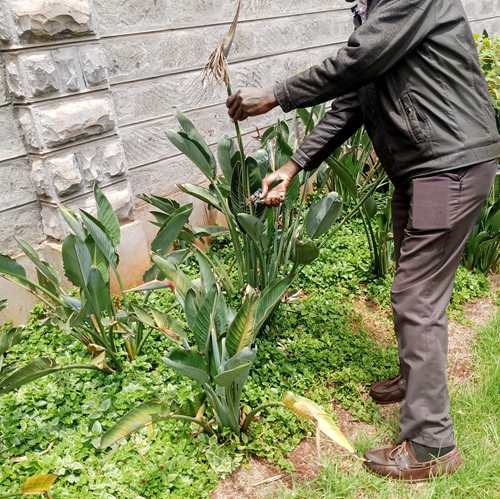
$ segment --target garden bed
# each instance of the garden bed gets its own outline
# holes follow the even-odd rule
[[[0,399],[0,495],[14,493],[28,476],[40,473],[55,473],[59,477],[51,492],[55,498],[129,498],[194,497],[252,497],[252,491],[242,491],[241,486],[272,492],[283,482],[292,487],[297,471],[309,480],[319,470],[308,440],[313,434],[313,428],[277,407],[265,412],[242,440],[228,435],[223,444],[181,422],[165,422],[141,431],[109,451],[97,450],[100,437],[122,415],[138,404],[158,397],[166,401],[182,402],[194,398],[193,382],[180,377],[161,361],[172,345],[159,333],[147,346],[145,355],[115,374],[68,372],[38,381]],[[302,290],[303,299],[282,305],[272,326],[262,333],[257,342],[258,358],[243,395],[243,404],[247,411],[258,404],[281,399],[287,389],[305,395],[326,407],[334,401],[340,424],[354,438],[360,451],[371,443],[388,441],[395,434],[394,418],[385,419],[366,395],[370,383],[397,373],[397,353],[394,345],[379,324],[387,324],[389,279],[365,286],[370,280],[369,255],[360,223],[352,222],[327,241],[318,260],[303,272],[294,288]],[[67,364],[81,361],[86,353],[81,345],[46,323],[43,308],[37,307],[29,324],[29,338],[13,352],[21,362],[36,354],[54,357]],[[487,280],[482,276],[462,269],[459,274],[451,315],[463,325],[480,311],[483,318],[489,315],[489,301],[470,310],[463,304],[489,295]],[[452,353],[462,364],[456,375],[469,377],[471,366],[469,351],[473,336]],[[359,466],[348,457],[338,458],[337,449],[325,444],[325,456],[332,454],[336,474]],[[155,305],[165,308],[173,301],[170,291],[162,291]],[[372,321],[359,308],[360,303],[369,308]],[[222,242],[217,254],[225,255]],[[464,334],[452,335],[452,339],[462,339]],[[239,475],[230,475],[243,465]]]

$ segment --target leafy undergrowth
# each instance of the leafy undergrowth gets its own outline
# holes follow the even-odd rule
[[[197,388],[165,366],[162,359],[171,346],[167,338],[158,335],[149,343],[145,356],[118,374],[108,375],[91,372],[64,373],[38,381],[0,399],[0,495],[14,493],[27,476],[42,473],[54,473],[60,476],[51,492],[55,498],[118,498],[207,497],[218,481],[239,466],[251,454],[263,457],[287,469],[291,466],[284,456],[297,445],[310,429],[279,408],[268,410],[241,440],[228,437],[222,444],[205,434],[193,436],[193,429],[180,422],[167,422],[140,432],[110,451],[96,450],[100,434],[111,426],[119,417],[138,404],[155,398],[180,403],[195,398]],[[368,387],[374,381],[397,373],[397,355],[395,347],[385,348],[376,344],[367,333],[354,324],[351,302],[354,296],[366,292],[375,300],[383,304],[389,301],[390,279],[374,285],[370,283],[368,249],[360,226],[354,222],[329,238],[318,261],[304,272],[295,287],[302,289],[305,299],[284,305],[258,342],[258,361],[244,391],[244,403],[247,410],[264,402],[280,400],[287,389],[305,395],[326,406],[333,398],[362,421],[374,422],[378,413],[366,396]],[[37,307],[27,329],[29,336],[14,352],[21,362],[37,354],[54,357],[64,364],[87,359],[80,344],[56,330],[45,320],[42,309]],[[485,279],[462,270],[459,274],[459,304],[486,291]],[[172,302],[172,296],[161,292],[155,303],[166,309]],[[215,248],[230,266],[227,246],[221,241]]]
[[[465,465],[452,476],[438,478],[428,483],[413,485],[379,478],[369,473],[357,462],[346,463],[345,459],[335,458],[325,463],[325,468],[317,479],[312,482],[295,484],[293,492],[286,491],[277,495],[283,499],[302,498],[355,498],[376,497],[382,499],[398,498],[405,499],[451,498],[460,499],[482,497],[486,498],[498,497],[498,482],[500,474],[500,441],[498,430],[500,424],[498,390],[500,383],[500,366],[498,360],[500,348],[500,314],[487,326],[482,328],[479,334],[474,354],[475,358],[477,382],[461,386],[452,395],[452,409],[458,445],[465,459]],[[377,439],[366,439],[358,444],[358,448],[367,448],[382,445]],[[379,433],[383,435],[383,427]]]

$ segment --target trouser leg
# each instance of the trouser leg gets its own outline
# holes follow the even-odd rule
[[[447,360],[448,338],[446,310],[450,299],[456,272],[468,237],[479,216],[490,189],[496,170],[496,162],[488,162],[461,170],[413,180],[408,184],[406,193],[410,203],[409,216],[400,250],[399,260],[392,290],[392,299],[400,352],[401,370],[407,384],[406,397],[401,406],[400,427],[400,439],[413,441],[431,447],[446,447],[454,445],[453,427],[449,412],[449,398],[447,386]]]

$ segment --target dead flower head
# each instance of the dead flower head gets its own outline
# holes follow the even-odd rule
[[[235,15],[229,30],[212,53],[206,66],[203,73],[203,83],[205,85],[213,81],[218,82],[224,82],[227,87],[230,81],[229,70],[227,63],[227,59],[229,55],[234,39],[239,19],[241,4],[241,0],[238,1]]]

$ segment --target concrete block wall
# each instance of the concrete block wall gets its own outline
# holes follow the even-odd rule
[[[200,175],[167,141],[164,130],[176,126],[174,115],[179,110],[186,112],[213,145],[224,134],[234,131],[226,116],[224,88],[201,88],[201,72],[210,53],[226,30],[233,16],[236,0],[2,0],[0,4],[0,252],[16,253],[15,235],[36,244],[47,240],[58,242],[67,231],[57,212],[58,204],[63,203],[71,208],[93,209],[91,190],[94,182],[98,182],[110,198],[130,234],[130,240],[138,244],[140,233],[149,243],[152,233],[136,195],[144,192],[178,196],[177,184],[181,182],[202,183]],[[345,42],[352,30],[350,5],[343,0],[243,0],[240,24],[230,60],[234,85],[270,85],[331,55]],[[500,0],[463,0],[474,31],[500,32]],[[246,122],[242,126],[247,140],[251,144],[256,127],[264,128],[279,116],[278,112]],[[203,219],[203,208],[197,205],[196,212]],[[129,251],[132,260],[123,264],[138,267]],[[147,255],[137,259],[145,266]]]

